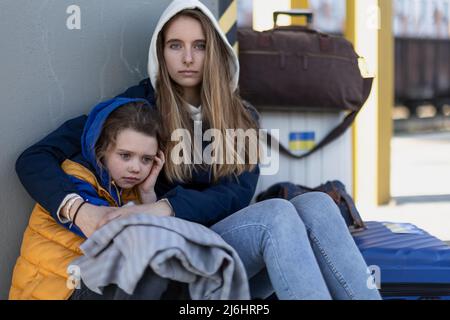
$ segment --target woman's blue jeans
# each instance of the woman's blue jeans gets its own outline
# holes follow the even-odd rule
[[[330,197],[323,193],[307,193],[291,200],[273,199],[250,205],[210,227],[222,236],[224,240],[234,247],[243,262],[250,280],[250,287],[252,298],[265,298],[275,292],[279,299],[306,299],[310,300],[329,299],[381,299],[377,289],[368,289],[369,275],[367,266],[353,240],[338,208]],[[160,299],[165,283],[155,283],[146,280],[147,272],[139,283],[137,291],[130,297],[114,284],[107,288],[102,296],[91,291],[82,283],[82,290],[76,290],[71,299],[79,300],[88,299]]]
[[[251,205],[241,210],[212,226],[213,230],[222,236],[225,241],[235,248],[242,260],[250,280],[250,287],[252,298],[266,298],[274,292],[280,300],[304,299],[312,300],[333,299],[353,299],[358,300],[381,299],[377,289],[370,289],[368,284],[370,275],[366,264],[347,228],[338,208],[331,198],[325,193],[313,192],[298,196],[289,201],[281,199],[271,199]]]

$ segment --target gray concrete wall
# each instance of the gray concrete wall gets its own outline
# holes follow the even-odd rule
[[[19,253],[23,233],[34,202],[28,195],[20,183],[14,171],[15,160],[23,150],[72,117],[88,112],[96,103],[114,96],[147,76],[146,68],[148,48],[153,30],[161,12],[170,1],[166,0],[81,0],[74,1],[55,0],[1,0],[0,5],[0,78],[0,177],[2,182],[0,196],[1,213],[0,234],[0,299],[7,299],[13,266]],[[81,16],[81,29],[68,30],[66,23],[71,14],[65,12],[70,5],[79,5]],[[219,0],[204,0],[217,16]]]

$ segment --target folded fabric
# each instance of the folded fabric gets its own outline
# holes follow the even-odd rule
[[[129,294],[133,293],[148,266],[153,270],[156,276],[180,282],[188,283],[190,295],[193,300],[246,300],[250,298],[247,276],[242,262],[234,249],[229,245],[215,232],[199,224],[173,217],[157,217],[146,214],[138,214],[125,218],[113,220],[97,231],[79,247],[85,255],[72,262],[71,266],[79,266],[81,279],[90,290],[101,294],[104,287],[115,284]]]

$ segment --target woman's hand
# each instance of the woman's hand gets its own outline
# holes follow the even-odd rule
[[[159,201],[154,203],[127,207],[115,208],[115,210],[104,215],[102,219],[101,219],[95,229],[99,229],[106,224],[115,219],[128,217],[134,214],[139,214],[143,213],[150,214],[156,216],[172,216],[172,210],[170,206],[164,201]]]
[[[155,203],[157,198],[154,189],[156,182],[158,176],[162,169],[165,162],[165,157],[163,152],[160,149],[154,159],[155,161],[147,178],[139,185],[138,184],[138,189],[140,193],[141,199],[144,204]]]
[[[86,203],[81,208],[76,218],[76,224],[87,238],[88,238],[96,231],[98,224],[104,217],[118,209],[112,207],[102,206],[98,206]]]

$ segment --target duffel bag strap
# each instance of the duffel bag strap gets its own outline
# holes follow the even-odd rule
[[[267,146],[271,149],[271,144],[272,140],[278,144],[280,152],[292,158],[298,159],[302,159],[307,157],[324,147],[333,141],[341,136],[351,125],[355,119],[362,107],[361,105],[357,110],[351,111],[338,126],[337,126],[324,138],[311,150],[305,154],[299,155],[293,153],[286,147],[282,144],[274,137],[267,133],[268,139],[266,139]],[[363,104],[366,102],[370,94],[371,89],[373,81],[373,78],[363,78]]]

